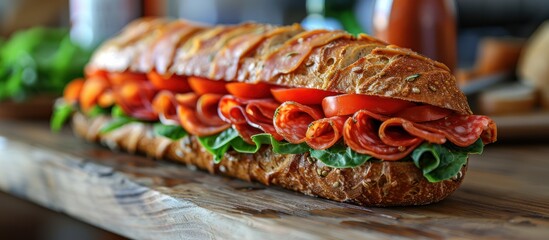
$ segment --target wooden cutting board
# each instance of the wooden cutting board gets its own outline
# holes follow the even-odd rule
[[[486,147],[484,156],[471,156],[469,170],[461,188],[447,199],[437,204],[416,207],[374,208],[361,207],[307,196],[282,189],[216,176],[165,161],[153,161],[140,156],[117,153],[73,137],[68,131],[60,134],[51,134],[44,123],[0,122],[0,189],[9,193],[130,238],[147,239],[342,239],[384,238],[439,239],[447,238],[544,239],[549,235],[549,186],[546,181],[549,165],[549,142],[518,145],[494,145]]]

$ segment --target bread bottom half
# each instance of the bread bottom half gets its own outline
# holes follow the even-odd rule
[[[112,148],[118,148],[133,153],[142,153],[158,159],[166,159],[194,166],[207,171],[212,174],[219,174],[248,181],[256,181],[266,185],[276,185],[312,196],[316,196],[337,201],[377,207],[396,206],[423,205],[437,202],[447,197],[458,188],[462,181],[466,171],[466,164],[454,178],[436,183],[430,183],[423,176],[420,170],[411,162],[399,161],[395,162],[387,161],[369,161],[356,168],[335,169],[327,166],[306,154],[274,154],[269,146],[264,146],[255,154],[244,154],[229,150],[219,164],[214,164],[212,155],[205,150],[194,136],[188,136],[176,141],[155,135],[150,124],[134,122],[106,134],[99,134],[99,129],[109,121],[109,117],[104,116],[89,118],[79,112],[73,116],[72,123],[75,134],[89,141],[97,142]]]

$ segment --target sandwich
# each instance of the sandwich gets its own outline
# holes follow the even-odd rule
[[[108,147],[147,155],[157,159],[169,159],[216,174],[277,186],[314,196],[366,206],[401,206],[430,204],[442,200],[456,190],[465,176],[469,154],[480,154],[485,144],[495,142],[497,135],[496,125],[489,117],[472,114],[466,98],[456,85],[455,78],[446,66],[407,49],[388,44],[364,34],[353,36],[343,31],[305,30],[299,25],[279,26],[255,23],[207,26],[182,20],[144,18],[131,23],[118,35],[99,47],[86,67],[84,79],[77,79],[66,86],[63,98],[56,103],[52,126],[58,129],[66,119],[71,118],[74,132],[88,141],[101,143]]]

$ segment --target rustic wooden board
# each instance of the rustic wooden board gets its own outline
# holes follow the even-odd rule
[[[465,182],[459,190],[443,202],[429,206],[392,208],[365,208],[306,196],[277,188],[215,176],[164,161],[152,161],[143,157],[120,153],[114,153],[107,149],[86,143],[67,132],[55,135],[50,133],[45,124],[0,122],[0,189],[98,226],[131,238],[153,239],[302,239],[321,238],[338,239],[377,238],[417,238],[436,239],[453,237],[466,238],[544,239],[549,236],[549,186],[546,181],[549,165],[549,143],[521,145],[490,145],[482,156],[473,156]]]

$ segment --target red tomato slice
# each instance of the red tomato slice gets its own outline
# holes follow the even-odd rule
[[[358,111],[364,109],[379,114],[390,115],[415,105],[414,103],[408,101],[383,97],[355,94],[344,94],[340,95],[327,97],[322,101],[322,106],[326,117],[350,115]]]
[[[307,105],[320,104],[325,97],[337,95],[338,93],[327,91],[315,89],[303,88],[278,88],[276,89],[272,88],[271,92],[277,101],[283,103],[288,101],[292,101],[303,104]]]
[[[191,88],[196,94],[201,95],[208,93],[222,94],[226,94],[228,93],[226,87],[225,88],[226,82],[224,81],[218,81],[197,77],[189,77],[188,80]]]
[[[182,93],[191,91],[188,81],[187,77],[174,75],[169,76],[165,76],[160,74],[155,71],[151,71],[146,75],[154,87],[159,90],[167,90],[178,93]]]
[[[234,96],[241,98],[253,99],[268,98],[272,96],[270,90],[272,86],[268,84],[264,83],[251,84],[247,83],[227,83],[226,86],[228,92]]]
[[[101,77],[107,79],[108,79],[109,74],[108,71],[91,67],[87,67],[84,69],[85,77],[88,78],[97,77]]]
[[[118,86],[131,81],[134,82],[139,82],[148,81],[146,74],[141,73],[129,72],[112,72],[108,74],[108,78],[113,86]]]
[[[396,116],[409,120],[413,122],[424,122],[438,120],[450,115],[452,112],[452,110],[442,108],[430,105],[422,105],[420,106],[416,106],[404,109],[396,114]]]
[[[72,103],[78,101],[78,99],[81,93],[81,91],[85,82],[85,80],[81,78],[72,81],[65,87],[63,95],[64,101],[68,103]]]

